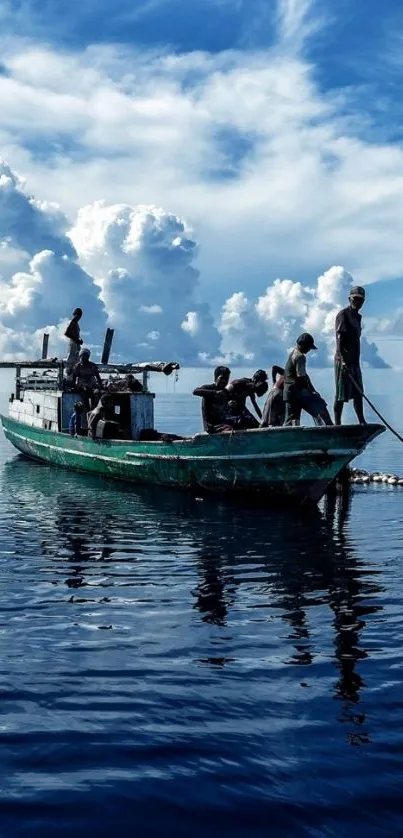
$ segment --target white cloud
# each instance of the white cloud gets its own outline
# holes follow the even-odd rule
[[[184,220],[160,208],[152,206],[108,205],[102,201],[82,207],[70,232],[67,219],[57,206],[36,202],[24,189],[21,180],[6,165],[0,172],[0,200],[3,210],[0,220],[0,323],[3,329],[0,350],[4,354],[38,351],[42,331],[49,326],[51,335],[51,355],[65,352],[64,330],[69,313],[79,304],[84,310],[83,335],[89,345],[100,346],[106,321],[116,329],[114,351],[132,360],[150,359],[154,353],[190,364],[223,357],[231,361],[255,361],[261,364],[283,359],[287,350],[301,331],[311,330],[320,346],[319,362],[329,363],[333,349],[334,320],[338,309],[345,303],[353,278],[340,266],[331,267],[310,286],[288,279],[276,279],[255,301],[243,291],[234,292],[224,303],[219,322],[215,323],[208,303],[203,300],[199,273],[194,264],[198,249],[196,239]],[[372,364],[379,365],[376,346],[364,340],[364,356]],[[384,335],[387,325],[372,323],[373,329]],[[400,320],[396,319],[395,326],[388,320],[389,330],[397,330]],[[40,249],[44,243],[54,248]]]
[[[324,17],[318,15],[318,3],[313,0],[278,0],[277,11],[278,9],[279,41],[285,48],[297,50],[301,48],[310,36],[319,30],[324,24]]]
[[[218,334],[214,329],[209,307],[198,302],[199,272],[194,266],[197,248],[192,232],[182,219],[158,207],[150,206],[109,205],[100,201],[81,209],[70,235],[83,265],[93,276],[108,314],[110,324],[117,328],[116,345],[122,352],[135,354],[140,346],[145,352],[150,342],[159,342],[165,354],[180,359],[195,360],[200,349],[199,340],[213,339],[213,350],[218,347]],[[149,330],[152,316],[156,317],[157,328]],[[211,330],[208,336],[204,330]]]
[[[201,328],[200,316],[198,312],[193,311],[187,313],[185,318],[181,325],[181,327],[184,331],[193,336],[200,332]]]
[[[292,276],[301,280],[318,273],[323,264],[344,263],[360,283],[402,275],[403,259],[400,244],[400,221],[403,192],[403,151],[398,145],[375,141],[367,113],[355,110],[357,101],[348,89],[326,94],[316,80],[316,69],[299,48],[318,24],[317,4],[285,0],[278,5],[281,23],[278,43],[267,51],[152,55],[126,48],[94,47],[75,54],[11,40],[5,41],[3,60],[6,72],[0,76],[2,115],[0,138],[10,161],[28,174],[30,185],[40,197],[58,201],[71,213],[103,197],[108,204],[153,205],[173,209],[177,216],[190,219],[198,232],[201,247],[198,265],[204,286],[222,302],[234,286],[241,287],[245,275],[257,294],[267,276]],[[364,140],[367,128],[371,133],[370,141]]]
[[[71,241],[66,234],[69,226],[67,218],[55,204],[37,201],[25,191],[23,181],[4,163],[0,163],[0,320],[5,339],[2,343],[3,352],[9,354],[12,346],[17,353],[28,346],[30,338],[32,343],[30,355],[40,332],[49,324],[55,341],[52,351],[62,351],[60,340],[60,328],[75,307],[81,305],[91,323],[98,322],[101,329],[106,320],[102,304],[99,299],[99,292],[92,279],[78,263],[77,254]]]
[[[403,337],[403,307],[398,307],[391,315],[377,318],[373,317],[369,319],[368,328],[373,336],[390,336]]]
[[[314,360],[319,366],[331,364],[334,353],[334,331],[336,314],[347,302],[349,290],[353,283],[353,277],[340,266],[334,266],[319,277],[313,287],[304,286],[299,282],[277,279],[255,303],[251,302],[242,291],[233,294],[223,306],[219,328],[222,338],[221,348],[222,356],[230,363],[242,358],[260,361],[265,358],[267,363],[284,361],[287,353],[302,332],[308,331],[313,334],[319,350]],[[384,366],[375,344],[368,341],[364,336],[362,343],[362,360],[372,366]]]
[[[255,346],[255,342],[256,336],[255,332],[256,320],[253,308],[250,303],[244,292],[234,292],[231,297],[227,299],[223,306],[219,325],[218,329],[222,338],[220,348],[223,357],[232,361],[239,358],[246,358],[253,361],[254,356],[254,352],[248,344]]]
[[[163,310],[161,306],[157,304],[153,305],[141,305],[139,309],[141,312],[149,314],[160,314],[164,311]]]

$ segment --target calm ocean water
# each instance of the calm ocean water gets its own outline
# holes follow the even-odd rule
[[[43,838],[126,836],[181,838],[243,838],[247,836],[367,836],[400,835],[403,774],[403,522],[403,489],[382,486],[356,487],[351,495],[309,512],[271,512],[164,490],[138,489],[27,462],[0,436],[0,620],[1,688],[0,837]],[[199,402],[185,393],[162,393],[156,402],[158,427],[190,433],[200,428]],[[403,428],[400,377],[393,373],[370,373],[368,390],[400,432]],[[403,472],[403,446],[386,433],[361,457],[361,466]]]

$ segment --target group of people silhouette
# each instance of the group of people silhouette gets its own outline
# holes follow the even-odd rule
[[[214,382],[196,388],[192,393],[202,398],[202,413],[204,430],[208,433],[219,433],[225,431],[244,430],[285,425],[299,425],[303,410],[312,416],[316,425],[329,425],[333,424],[325,401],[314,387],[306,369],[306,355],[317,348],[313,336],[305,331],[297,339],[294,347],[289,354],[285,367],[273,366],[271,370],[272,385],[262,412],[255,398],[266,394],[269,388],[267,372],[259,368],[250,378],[241,378],[230,381],[231,371],[228,366],[219,365],[214,372]],[[360,424],[365,424],[363,409],[363,385],[360,361],[361,316],[359,312],[365,300],[365,290],[357,285],[350,290],[349,305],[337,314],[335,322],[336,335],[334,420],[336,425],[340,425],[344,403],[353,400],[355,411]],[[254,410],[255,416],[246,405],[248,398]]]

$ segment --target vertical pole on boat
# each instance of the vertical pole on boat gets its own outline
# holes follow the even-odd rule
[[[60,360],[58,371],[58,389],[63,392],[63,378],[64,362]]]
[[[44,333],[43,337],[42,352],[41,359],[46,361],[48,353],[49,334],[45,333]]]
[[[114,333],[114,329],[107,328],[105,337],[101,359],[101,364],[106,365],[108,364]]]
[[[149,372],[147,371],[143,371],[143,376],[142,374],[143,380],[143,392],[148,392],[148,388]]]
[[[20,399],[21,385],[21,368],[17,363],[16,368],[16,380],[15,397],[18,401]]]

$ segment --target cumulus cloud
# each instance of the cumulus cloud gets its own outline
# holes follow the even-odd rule
[[[114,352],[128,360],[151,360],[156,357],[176,359],[185,364],[205,363],[221,357],[233,363],[255,362],[261,365],[282,361],[299,333],[306,330],[313,333],[320,350],[315,361],[323,365],[330,363],[333,352],[334,322],[337,311],[346,301],[354,278],[340,266],[334,266],[321,275],[310,286],[290,279],[277,279],[254,300],[242,290],[231,294],[224,303],[219,320],[215,321],[209,303],[204,299],[196,260],[199,250],[194,233],[183,219],[159,207],[144,205],[113,204],[97,201],[80,209],[73,227],[55,204],[41,204],[26,192],[22,181],[5,163],[0,170],[0,204],[3,211],[0,217],[0,353],[4,356],[38,353],[44,328],[51,332],[51,355],[60,354],[67,348],[63,335],[68,315],[77,304],[84,308],[83,335],[90,345],[100,346],[106,323],[116,330]],[[374,366],[382,366],[376,344],[363,340],[363,359]]]
[[[182,322],[181,327],[183,330],[193,336],[201,332],[201,325],[200,316],[198,312],[193,311],[187,313],[184,321]]]
[[[4,71],[0,76],[2,115],[0,137],[5,151],[19,168],[29,173],[30,182],[41,199],[57,200],[72,213],[102,196],[108,203],[149,204],[175,209],[177,215],[192,219],[200,240],[199,268],[209,293],[217,292],[218,281],[223,290],[220,302],[229,295],[234,282],[240,289],[245,275],[258,295],[263,273],[300,279],[319,273],[320,266],[336,261],[349,266],[357,282],[365,283],[403,274],[403,261],[400,240],[400,221],[403,190],[403,152],[394,135],[389,143],[384,119],[381,137],[353,87],[325,91],[312,56],[306,52],[318,24],[317,9],[327,5],[306,0],[277,0],[278,40],[267,50],[232,50],[220,53],[155,53],[106,45],[73,52],[7,39],[2,52]],[[55,250],[52,244],[44,241],[43,249]]]
[[[5,343],[3,354],[27,352],[29,357],[38,341],[36,336],[50,323],[52,327],[52,354],[65,352],[66,346],[63,335],[68,315],[78,304],[84,310],[83,335],[89,344],[101,345],[106,322],[116,329],[115,351],[132,360],[143,360],[155,356],[178,358],[181,362],[195,362],[206,345],[215,353],[219,347],[219,338],[208,304],[197,300],[199,273],[194,264],[197,252],[196,242],[184,221],[163,209],[151,206],[108,205],[100,200],[81,209],[72,228],[63,212],[54,204],[40,203],[25,191],[23,180],[4,163],[0,169],[0,315]]]
[[[208,305],[197,301],[199,289],[199,272],[194,265],[198,248],[192,232],[181,218],[154,206],[108,205],[101,200],[81,209],[70,235],[82,263],[91,274],[100,290],[100,296],[105,306],[110,324],[117,328],[116,346],[123,354],[144,358],[151,350],[165,357],[173,357],[183,361],[194,362],[207,343],[213,352],[218,351],[219,337]]]
[[[55,204],[37,201],[25,191],[22,179],[5,163],[0,163],[0,320],[3,330],[0,349],[8,358],[13,351],[19,355],[24,352],[30,357],[38,344],[40,335],[45,327],[49,327],[53,340],[52,352],[62,352],[65,345],[62,336],[67,319],[73,309],[79,304],[86,310],[89,323],[105,324],[105,315],[99,292],[92,279],[79,264],[77,253],[67,233],[69,225],[67,218]]]
[[[299,334],[305,331],[312,333],[319,350],[312,360],[318,365],[326,366],[332,363],[334,352],[334,328],[337,312],[347,304],[349,290],[353,284],[353,277],[340,266],[333,266],[317,279],[313,287],[306,286],[299,282],[276,279],[255,302],[249,300],[244,292],[234,293],[223,306],[219,328],[222,339],[221,348],[223,356],[228,362],[237,362],[241,358],[262,363],[265,358],[267,363],[283,361]],[[362,343],[362,356],[364,363],[376,367],[388,366],[380,356],[375,343],[371,343],[364,337]]]

